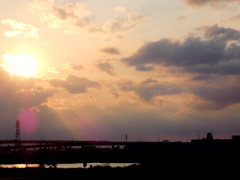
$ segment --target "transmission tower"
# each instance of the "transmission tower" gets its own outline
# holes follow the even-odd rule
[[[16,127],[15,140],[20,140],[20,124],[18,119],[16,122]]]

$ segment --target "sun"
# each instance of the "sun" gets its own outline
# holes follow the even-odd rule
[[[5,62],[4,69],[6,69],[11,75],[26,76],[32,76],[36,75],[37,71],[37,65],[35,59],[28,55],[9,54],[5,54],[1,56]]]

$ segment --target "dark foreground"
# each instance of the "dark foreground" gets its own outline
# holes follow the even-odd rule
[[[237,165],[225,164],[216,164],[213,162],[206,162],[206,164],[198,164],[197,162],[193,164],[187,164],[183,162],[177,162],[174,164],[170,163],[166,165],[133,165],[126,167],[115,167],[113,168],[109,166],[98,166],[90,168],[82,169],[84,168],[73,168],[67,169],[59,168],[0,168],[0,179],[9,179],[7,180],[16,179],[49,179],[53,180],[64,179],[68,180],[71,179],[113,179],[111,180],[120,179],[183,179],[199,179],[203,180],[210,179],[238,179],[239,175]]]
[[[11,168],[0,168],[0,179],[49,179],[53,180],[64,179],[68,180],[75,179],[109,179],[113,180],[118,179],[145,179],[149,180],[154,179],[193,179],[191,180],[225,179],[229,180],[234,179],[239,179],[240,145],[240,141],[228,140],[195,140],[190,143],[157,143],[153,144],[149,143],[136,143],[123,149],[115,148],[110,149],[96,148],[64,149],[65,150],[47,149],[43,149],[32,151],[28,151],[21,148],[15,151],[2,151],[2,155],[0,155],[0,164],[11,163],[22,163],[26,162],[35,164],[39,164],[41,168],[27,168],[23,169]],[[131,163],[133,162],[141,164],[122,168],[101,167],[101,166],[89,168],[64,169],[58,168],[43,168],[43,164],[49,164],[53,167],[59,163],[88,163],[90,162],[113,163]]]

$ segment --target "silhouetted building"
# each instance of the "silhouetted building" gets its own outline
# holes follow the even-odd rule
[[[233,135],[232,138],[232,140],[240,140],[240,135]]]
[[[208,140],[213,140],[213,137],[211,132],[208,132],[206,138]]]

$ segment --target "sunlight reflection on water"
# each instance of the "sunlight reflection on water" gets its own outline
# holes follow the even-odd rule
[[[95,166],[102,166],[119,167],[124,167],[129,166],[134,164],[136,163],[87,163],[87,167],[85,168],[90,168],[90,166],[94,167]],[[40,165],[36,164],[28,164],[26,167],[26,164],[3,164],[5,165],[0,165],[0,167],[5,168],[20,168],[33,167],[37,167]],[[71,164],[57,164],[57,168],[83,168],[83,163],[73,163]]]

